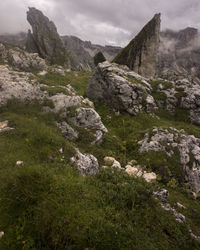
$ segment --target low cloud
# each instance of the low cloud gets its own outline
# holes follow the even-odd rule
[[[29,6],[38,8],[56,24],[59,33],[63,35],[74,35],[79,37],[84,40],[90,40],[95,43],[103,44],[112,44],[124,46],[129,42],[152,17],[156,13],[161,12],[162,24],[162,29],[183,29],[189,26],[192,27],[200,28],[200,20],[199,16],[200,10],[200,0],[177,0],[172,2],[164,0],[108,0],[104,1],[100,0],[20,0],[7,0],[1,2],[0,25],[0,33],[13,33],[21,31],[27,31],[29,26],[26,20],[26,12]]]

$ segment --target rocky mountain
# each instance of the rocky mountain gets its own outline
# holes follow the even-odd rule
[[[0,220],[0,249],[179,249],[200,249],[200,82],[196,75],[184,74],[175,69],[175,75],[168,72],[167,78],[155,75],[156,63],[151,75],[150,73],[148,45],[154,49],[152,63],[156,62],[157,37],[141,40],[141,62],[140,69],[143,75],[131,70],[128,66],[106,61],[99,63],[93,72],[81,70],[93,68],[91,59],[93,54],[100,50],[109,55],[114,55],[119,48],[103,47],[86,42],[74,37],[60,37],[55,33],[57,43],[74,51],[74,59],[79,70],[70,71],[68,67],[49,64],[49,55],[55,56],[52,47],[52,34],[44,37],[41,35],[36,44],[34,35],[43,28],[47,31],[56,31],[54,25],[36,9],[30,9],[36,16],[30,21],[37,30],[33,34],[29,32],[27,43],[35,50],[49,53],[40,58],[41,54],[28,52],[22,48],[4,43],[0,43]],[[164,39],[176,41],[176,48],[173,52],[184,50],[198,38],[197,31],[192,28],[185,31],[164,33]],[[40,17],[44,18],[44,24],[35,23]],[[61,52],[56,44],[57,57]],[[168,46],[165,42],[160,46]],[[151,44],[155,38],[155,45]],[[136,40],[139,47],[138,37]]]
[[[155,76],[159,44],[160,38],[159,39],[160,31],[160,14],[156,14],[153,18],[153,19],[148,22],[135,38],[117,55],[113,61],[114,62],[119,64],[126,65],[132,70],[144,76],[144,77],[148,77]]]
[[[177,32],[169,30],[161,32],[160,41],[161,39],[158,57],[157,74],[159,75],[163,75],[167,76],[168,71],[169,75],[173,72],[181,74],[188,75],[200,78],[199,69],[200,71],[200,38],[197,29],[193,28],[187,28]]]
[[[8,34],[0,35],[0,41],[3,42],[7,43],[11,45],[18,46],[22,48],[25,48],[27,37],[27,33],[23,32],[19,32],[21,33],[13,34]]]
[[[80,69],[89,70],[94,69],[95,65],[94,64],[94,56],[100,51],[102,52],[105,57],[108,61],[111,61],[121,49],[120,47],[110,46],[104,46],[93,44],[89,41],[83,41],[80,39],[74,36],[63,36],[62,39],[63,40],[66,47],[72,56],[73,60],[78,64]]]

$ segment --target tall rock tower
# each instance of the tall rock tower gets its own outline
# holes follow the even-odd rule
[[[27,13],[27,19],[30,24],[32,27],[33,34],[29,30],[27,40],[26,47],[29,52],[36,52],[43,58],[47,59],[48,62],[52,64],[58,64],[63,65],[67,63],[68,65],[69,61],[69,58],[68,58],[66,49],[57,31],[57,29],[54,23],[47,18],[47,17],[43,15],[43,13],[35,8],[29,8],[29,10]]]
[[[156,73],[156,69],[158,52],[160,39],[160,14],[156,14],[143,28],[135,38],[117,55],[113,61],[119,64],[127,65],[130,69],[145,77],[154,77]]]

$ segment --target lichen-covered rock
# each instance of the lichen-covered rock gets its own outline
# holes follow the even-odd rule
[[[35,8],[29,8],[29,10],[27,13],[27,19],[30,24],[32,27],[33,34],[32,32],[32,35],[29,31],[28,37],[27,44],[26,46],[29,52],[33,52],[37,49],[38,54],[43,58],[47,59],[51,64],[65,65],[66,63],[69,67],[69,63],[70,64],[66,49],[57,31],[55,24],[51,21],[45,16],[44,17],[43,13]]]
[[[165,189],[161,189],[160,191],[154,192],[155,197],[157,197],[161,202],[166,203],[168,201],[169,191]]]
[[[57,126],[61,131],[64,137],[69,140],[72,141],[74,141],[78,139],[79,135],[79,133],[68,124],[68,123],[64,121],[62,122],[57,122]]]
[[[163,100],[158,99],[160,98],[155,99],[156,105],[162,108],[166,108],[172,115],[175,113],[176,109],[183,109],[187,110],[189,114],[188,117],[191,121],[191,122],[195,124],[200,125],[200,85],[198,81],[186,79],[178,80],[169,82],[169,81],[162,79],[156,79],[158,80],[153,80],[151,83],[154,88],[154,94],[159,97],[161,94]],[[160,83],[161,84],[157,84],[155,83]]]
[[[32,71],[43,70],[47,69],[47,66],[44,59],[40,58],[37,53],[29,53],[17,47],[10,48],[12,47],[8,46],[7,47],[1,43],[0,44],[0,59],[10,63],[14,68],[25,71]]]
[[[121,66],[107,62],[104,62],[99,64],[94,75],[90,78],[87,90],[87,96],[94,100],[102,101],[113,107],[116,110],[122,112],[127,112],[132,115],[136,115],[139,111],[151,111],[156,109],[156,105],[152,96],[150,97],[151,87],[146,78],[144,78],[134,72],[131,72],[127,67]]]
[[[75,115],[71,120],[76,126],[85,128],[96,131],[95,136],[96,134],[96,140],[92,143],[95,144],[100,144],[102,141],[104,136],[108,131],[101,121],[101,117],[99,115],[94,109],[90,108],[86,108],[80,107],[81,108],[77,108],[75,112]]]
[[[133,70],[143,76],[148,77],[154,77],[156,72],[157,61],[157,57],[159,46],[160,37],[159,39],[160,29],[160,14],[156,14],[151,21],[146,24],[145,26],[135,38],[115,57],[114,62],[118,63],[119,64],[126,65],[132,70]]]
[[[41,90],[39,84],[35,82],[36,81],[30,79],[32,75],[33,74],[15,71],[4,65],[0,65],[0,106],[2,106],[6,104],[8,100],[15,99],[17,99],[24,102],[29,102],[36,99],[37,100],[42,100],[47,97],[49,96],[42,91]]]
[[[44,60],[45,59],[40,58],[37,53],[29,53],[17,48],[15,49],[9,49],[7,55],[8,59],[12,66],[13,66],[18,69],[25,71],[32,71],[43,70],[47,69],[47,66]]]
[[[82,154],[77,148],[76,150],[76,154],[75,156],[71,158],[71,161],[77,165],[77,168],[80,174],[84,176],[95,175],[98,173],[99,169],[99,165],[97,160],[93,155],[89,154]]]
[[[140,153],[144,153],[152,151],[157,151],[155,152],[161,151],[165,152],[168,157],[172,157],[175,153],[176,150],[178,150],[180,158],[180,163],[182,167],[185,176],[185,180],[189,183],[191,189],[196,193],[200,192],[200,139],[192,135],[186,135],[184,130],[178,130],[174,128],[167,129],[163,129],[155,127],[150,133],[146,133],[141,146],[139,150]]]

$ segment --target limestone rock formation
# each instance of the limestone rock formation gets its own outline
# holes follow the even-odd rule
[[[94,75],[90,78],[87,91],[87,96],[94,100],[103,101],[109,105],[110,105],[117,111],[123,112],[127,112],[132,115],[136,115],[139,111],[151,111],[156,109],[154,98],[150,95],[151,91],[151,87],[147,80],[134,72],[129,70],[127,67],[121,66],[120,67],[116,64],[112,64],[107,62],[104,62],[99,64]]]
[[[197,125],[200,125],[200,83],[197,81],[189,81],[188,79],[184,79],[175,81],[168,81],[163,79],[159,79],[151,82],[152,86],[154,86],[154,92],[157,96],[162,95],[162,100],[157,99],[156,102],[157,106],[162,107],[160,108],[165,108],[172,114],[174,114],[177,108],[185,109],[189,114],[188,118],[192,121],[191,122]]]
[[[27,19],[30,24],[32,28],[33,33],[28,32],[28,37],[26,47],[29,52],[36,52],[36,48],[38,53],[42,58],[48,59],[47,60],[52,64],[58,64],[62,65],[67,64],[69,65],[69,59],[67,55],[67,52],[61,39],[57,31],[55,24],[51,21],[45,16],[44,17],[43,13],[35,8],[29,8],[29,10],[27,13]]]
[[[160,44],[158,56],[157,75],[164,77],[171,77],[172,74],[184,75],[186,76],[191,75],[200,78],[200,72],[199,74],[200,64],[200,41],[199,37],[198,30],[194,28],[188,27],[188,28],[181,30],[177,32],[176,31],[168,30],[161,32],[160,37]]]
[[[98,161],[93,155],[89,154],[82,154],[77,148],[76,150],[76,154],[75,156],[71,158],[71,161],[77,165],[77,168],[80,174],[84,176],[95,175],[97,174],[99,170],[99,166]]]
[[[47,97],[47,94],[40,90],[40,86],[33,80],[31,80],[31,75],[33,74],[15,71],[11,69],[6,65],[0,65],[0,106],[6,105],[8,101],[9,100],[14,98],[15,99],[26,102],[31,102],[31,101],[36,99],[38,100],[42,100]]]
[[[132,70],[133,70],[141,75],[145,77],[151,77],[155,76],[156,70],[157,61],[157,57],[159,45],[160,37],[159,39],[160,29],[160,14],[156,14],[150,22],[148,22],[136,37],[117,55],[113,61],[119,64],[126,65]]]
[[[185,176],[185,180],[189,183],[191,189],[196,193],[200,192],[200,139],[192,135],[186,135],[184,130],[178,130],[174,128],[167,129],[163,129],[155,127],[150,133],[146,133],[139,151],[141,153],[152,151],[158,152],[161,151],[165,152],[168,157],[172,157],[178,150],[179,154],[180,164],[182,167]]]
[[[86,128],[91,130],[95,130],[95,136],[96,138],[93,144],[100,144],[102,141],[104,136],[108,131],[103,124],[101,120],[101,118],[96,111],[92,108],[86,108],[80,107],[82,108],[77,108],[75,112],[75,117],[71,118],[71,120],[76,126]]]
[[[44,59],[40,58],[37,53],[29,53],[24,50],[17,47],[13,47],[13,48],[8,45],[5,46],[4,44],[0,43],[0,59],[6,62],[8,62],[16,69],[26,71],[31,71],[44,70],[48,67],[47,66]]]

